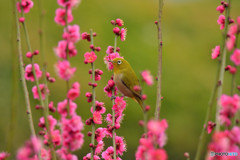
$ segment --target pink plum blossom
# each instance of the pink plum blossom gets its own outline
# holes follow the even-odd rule
[[[88,64],[86,63],[92,63],[96,60],[97,56],[93,51],[89,52],[86,52],[84,55],[84,59],[85,57],[84,63]]]
[[[39,84],[39,86],[41,94],[42,99],[44,100],[47,94],[49,94],[49,90],[45,84]],[[32,89],[34,99],[39,99],[39,96],[37,86],[35,85]]]
[[[236,145],[238,144],[236,141],[235,136],[233,139],[232,135],[236,130],[237,132],[235,133],[240,133],[236,127],[234,127],[231,131],[229,130],[220,131],[216,132],[213,134],[211,143],[209,143],[208,147],[208,151],[207,155],[206,160],[225,159],[230,160],[234,160],[237,158],[234,156],[217,156],[219,155],[214,156],[210,156],[210,152],[235,152],[239,153],[240,151],[239,147]]]
[[[215,9],[221,13],[223,13],[225,9],[226,8],[222,5],[219,6]]]
[[[107,129],[103,128],[100,128],[102,127],[98,128],[95,132],[95,138],[97,142],[98,142],[102,141],[105,136],[106,136],[105,131]]]
[[[83,157],[83,160],[91,160],[91,153],[88,153],[87,155]],[[100,157],[96,155],[94,155],[93,160],[100,160]]]
[[[148,159],[153,160],[167,160],[168,158],[166,151],[163,149],[155,149],[157,150],[152,150],[149,152],[149,156],[150,158]]]
[[[125,41],[127,33],[127,29],[126,28],[122,28],[120,34],[121,41]]]
[[[229,135],[230,138],[233,143],[240,144],[240,127],[236,126],[234,126],[231,131]]]
[[[239,66],[240,64],[240,49],[236,49],[233,53],[230,58],[231,60],[232,61],[233,61],[235,65]]]
[[[126,107],[126,102],[124,101],[124,97],[119,97],[119,96],[115,98],[115,104],[114,104],[112,109],[114,110],[116,114],[122,114],[123,111]]]
[[[120,27],[124,25],[124,21],[123,20],[118,18],[117,20],[116,18],[116,25],[118,25]]]
[[[86,33],[88,32],[83,32],[81,35],[82,40],[86,39],[86,40],[90,42],[91,41],[91,37],[90,34]]]
[[[62,37],[68,41],[70,41],[74,43],[78,42],[80,39],[80,29],[78,25],[69,25],[67,29],[65,28],[64,27],[64,32],[62,36],[64,36]]]
[[[67,148],[63,147],[59,149],[55,152],[59,155],[59,157],[60,159],[65,160],[78,160],[77,156],[72,154],[68,152]]]
[[[110,97],[112,96],[112,92],[114,88],[114,94],[116,97],[117,91],[117,86],[116,88],[115,83],[113,79],[110,79],[108,82],[107,86],[104,87],[104,92],[107,93],[107,96]]]
[[[230,27],[228,33],[230,35],[235,35],[238,31],[238,26],[239,25],[235,24],[231,26]]]
[[[166,151],[163,149],[162,148],[166,143],[167,137],[164,131],[157,135],[153,134],[153,132],[149,131],[146,138],[141,138],[139,141],[140,145],[138,147],[136,154],[135,153],[136,160],[142,160],[146,158],[144,157],[148,157],[148,159],[153,160],[167,160],[168,157]],[[157,137],[157,141],[156,139]],[[157,145],[157,149],[156,147]],[[158,148],[159,147],[161,148]]]
[[[69,9],[71,9],[71,7],[77,7],[76,6],[82,1],[80,0],[57,0],[58,4],[63,7],[70,7]]]
[[[115,137],[116,149],[116,153],[122,155],[124,151],[125,153],[126,150],[126,145],[124,141],[123,137],[117,136]]]
[[[61,138],[60,131],[58,130],[52,130],[51,133],[51,139],[54,145],[55,146],[59,146],[61,143]],[[44,135],[45,141],[44,139],[44,144],[49,145],[49,138],[48,134],[46,134]]]
[[[51,115],[49,115],[48,118],[50,130],[54,130],[55,127],[57,123],[57,120]],[[45,120],[44,117],[41,117],[39,120],[38,126],[45,129],[46,130]]]
[[[54,106],[53,101],[51,101],[48,106],[48,107],[51,112],[55,112],[56,110],[56,108]]]
[[[105,150],[102,154],[102,158],[105,160],[113,160],[113,154],[114,150],[112,146],[111,146],[107,148],[106,151]]]
[[[18,12],[22,13],[21,12],[23,9],[23,13],[28,13],[33,6],[35,4],[31,1],[33,0],[21,0],[21,2],[17,2],[17,8]]]
[[[209,121],[206,129],[207,129],[207,133],[210,134],[216,125],[216,123]]]
[[[0,155],[0,160],[5,160],[11,155],[9,153],[5,152],[1,152]]]
[[[104,147],[104,145],[105,145],[103,141],[99,141],[97,144],[95,151],[95,154],[99,154],[103,151]]]
[[[34,78],[32,67],[32,64],[28,64],[25,68],[25,75],[24,75],[26,80],[30,80],[30,81],[34,82],[35,79]],[[42,75],[42,71],[40,69],[39,65],[35,63],[34,66],[37,79],[39,79]]]
[[[56,11],[56,15],[54,19],[57,24],[64,26],[66,25],[65,17],[66,13],[66,10],[61,8],[58,8]],[[73,18],[71,10],[67,10],[67,22],[69,23],[73,21]]]
[[[31,139],[25,142],[24,146],[19,149],[18,149],[16,158],[18,159],[16,160],[38,160],[37,155],[40,151],[41,147],[41,142],[38,138],[34,137],[31,137]]]
[[[57,66],[56,64],[56,69],[59,76],[61,78],[67,81],[68,80],[72,77],[76,70],[75,66],[74,68],[71,68],[69,61],[65,60],[62,61],[58,61]]]
[[[231,51],[234,47],[236,40],[236,36],[234,35],[230,35],[230,36],[227,40],[226,45],[228,50]]]
[[[168,125],[166,119],[164,119],[160,121],[158,120],[150,120],[147,125],[148,130],[154,134],[157,135],[163,132],[165,132],[165,131],[168,127]]]
[[[64,117],[66,117],[68,114],[68,109],[66,108],[69,108],[69,115],[73,116],[74,115],[76,114],[75,111],[77,107],[77,104],[73,102],[70,100],[65,99],[64,101],[58,103],[57,109],[60,115]]]
[[[72,87],[68,92],[67,96],[70,100],[74,100],[79,96],[80,92],[80,84],[78,82],[74,82],[76,83],[73,83]]]
[[[239,27],[240,25],[240,16],[238,17],[237,18],[237,23]]]
[[[61,121],[63,134],[62,132],[63,147],[64,145],[64,147],[70,149],[68,150],[74,151],[81,148],[83,144],[84,139],[83,141],[84,135],[79,131],[82,131],[83,127],[83,124],[80,116],[74,115],[71,119],[67,119],[63,117],[62,117]]]
[[[92,102],[92,93],[88,92],[87,91],[85,95],[87,98],[87,102],[90,102],[88,103]]]
[[[234,67],[230,65],[228,65],[225,67],[225,71],[229,70],[228,71],[232,74],[235,74],[237,71],[238,70]]]
[[[77,52],[77,51],[73,42],[69,41],[68,43],[66,40],[63,40],[58,42],[58,46],[54,48],[54,51],[57,56],[61,58],[66,59],[67,57],[67,56],[71,57],[76,56]],[[65,52],[68,51],[67,53]],[[68,52],[68,55],[67,54]]]
[[[220,26],[220,29],[223,30],[224,29],[225,21],[225,16],[224,15],[220,15],[217,21],[217,22]]]
[[[101,80],[101,76],[103,73],[103,71],[99,69],[95,69],[95,81],[97,81]],[[89,74],[91,74],[91,80],[92,78],[92,70],[89,70]]]
[[[231,122],[230,118],[234,117],[234,116],[236,113],[240,108],[240,97],[236,94],[232,96],[222,95],[220,99],[220,103],[221,107],[220,112],[220,118],[219,116],[221,124],[226,124],[224,125],[228,126],[232,123]]]
[[[153,77],[150,72],[151,71],[146,70],[141,73],[141,74],[144,82],[148,85],[153,85]]]
[[[104,106],[104,103],[102,102],[96,101],[95,104],[95,108],[96,106],[95,111],[100,113],[101,114],[105,113],[106,109]],[[91,107],[91,111],[93,114],[93,107]]]
[[[41,156],[43,160],[51,160],[51,152],[49,148],[48,150],[43,148],[41,150]]]
[[[102,115],[98,112],[95,111],[93,114],[93,122],[96,124],[102,124]]]
[[[220,46],[219,45],[217,46],[213,49],[212,50],[212,59],[216,59],[220,54]]]
[[[106,51],[107,55],[108,54],[114,53],[114,47],[110,46],[109,45]]]

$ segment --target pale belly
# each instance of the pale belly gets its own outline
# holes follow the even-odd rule
[[[118,89],[124,96],[131,97],[132,99],[133,96],[132,91],[127,88],[122,82],[121,80],[122,74],[115,75],[114,73],[114,81]]]

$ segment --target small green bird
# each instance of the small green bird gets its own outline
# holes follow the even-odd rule
[[[116,58],[111,61],[108,62],[112,62],[113,66],[114,74],[114,81],[118,89],[123,95],[131,98],[135,100],[140,105],[143,110],[143,107],[144,109],[143,104],[144,106],[141,94],[141,89],[135,90],[134,91],[134,86],[139,86],[139,81],[136,75],[131,66],[125,59],[121,58]]]

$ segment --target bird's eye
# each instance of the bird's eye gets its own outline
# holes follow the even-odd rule
[[[123,62],[120,60],[118,60],[117,63],[120,64]]]

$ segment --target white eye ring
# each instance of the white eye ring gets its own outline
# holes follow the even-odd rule
[[[119,60],[118,59],[117,64],[121,64],[122,62],[123,61]]]

